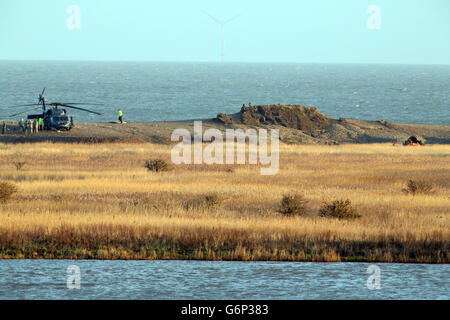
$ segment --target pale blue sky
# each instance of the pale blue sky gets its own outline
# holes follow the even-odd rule
[[[450,0],[269,0],[141,0],[0,0],[0,59],[39,60],[120,60],[177,61],[219,61],[221,49],[221,27],[201,11],[205,10],[219,19],[225,20],[239,14],[238,18],[226,26],[225,61],[248,62],[284,62],[379,63],[450,64]],[[365,24],[369,16],[365,11],[369,5],[378,5],[381,10],[381,30],[369,30]],[[81,30],[68,30],[66,23],[70,15],[66,11],[69,5],[78,5],[81,10]]]

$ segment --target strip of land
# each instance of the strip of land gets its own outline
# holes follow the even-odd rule
[[[280,140],[285,143],[292,144],[324,144],[331,145],[349,143],[402,143],[414,134],[426,144],[450,144],[450,126],[438,126],[418,124],[395,124],[383,120],[377,121],[371,121],[352,119],[334,119],[320,113],[317,109],[294,105],[270,105],[243,108],[240,112],[232,115],[219,114],[217,118],[202,120],[204,129],[215,128],[224,133],[227,128],[235,129],[240,128],[244,130],[255,128],[278,129],[280,133]],[[23,142],[145,142],[164,144],[171,143],[171,133],[178,128],[185,128],[193,132],[193,119],[183,121],[159,122],[128,122],[123,124],[115,123],[96,123],[86,122],[76,123],[74,128],[69,131],[42,131],[36,134],[23,134],[17,123],[7,122],[7,133],[0,135],[0,142],[18,143]]]

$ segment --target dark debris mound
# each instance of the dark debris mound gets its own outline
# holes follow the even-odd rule
[[[221,122],[226,125],[235,123],[232,117],[232,116],[223,113],[219,113],[217,116],[216,121],[217,119],[220,123]]]
[[[260,106],[242,107],[240,113],[242,123],[246,125],[256,126],[267,125],[280,125],[288,128],[292,128],[312,133],[321,130],[330,125],[330,118],[321,113],[314,107],[307,107],[299,105],[284,105],[278,104],[276,105],[268,105]]]

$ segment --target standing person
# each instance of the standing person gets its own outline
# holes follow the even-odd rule
[[[34,125],[35,133],[38,133],[39,129],[39,121],[38,119],[34,119]]]
[[[43,130],[43,119],[40,117],[38,120],[38,124],[39,130]]]
[[[249,102],[249,107],[252,107],[251,102]]]
[[[22,133],[25,133],[26,129],[25,124],[25,122],[23,118],[21,118],[20,122],[19,120],[19,125],[22,130]]]
[[[26,123],[26,131],[28,135],[30,135],[32,131],[32,123],[30,119],[28,119]]]
[[[37,132],[37,120],[35,119],[33,119],[32,124],[32,132],[35,133]]]
[[[2,128],[2,134],[6,134],[6,123],[7,122],[3,121]]]
[[[121,124],[122,122],[123,124],[123,113],[121,109],[118,109],[118,118]]]

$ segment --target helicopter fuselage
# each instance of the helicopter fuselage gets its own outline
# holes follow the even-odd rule
[[[68,130],[72,129],[74,125],[72,116],[68,115],[65,109],[62,109],[55,107],[48,109],[42,114],[36,115],[30,115],[26,118],[32,119],[43,118],[44,130]]]

